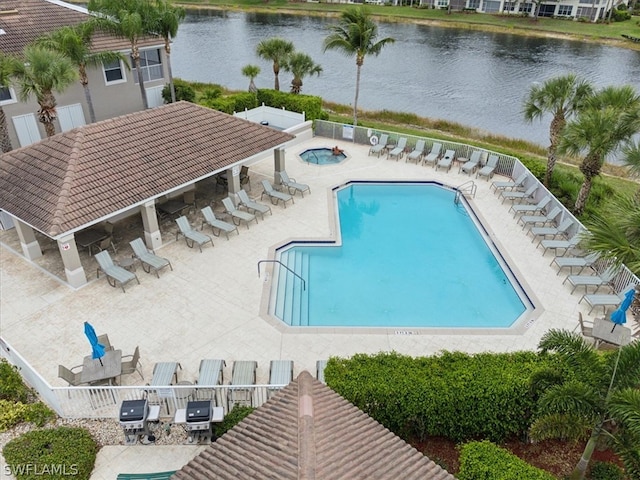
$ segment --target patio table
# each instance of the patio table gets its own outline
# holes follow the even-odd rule
[[[616,324],[605,318],[595,318],[593,326],[592,335],[596,340],[596,347],[601,341],[619,346],[623,346],[631,342],[631,330],[625,326]]]
[[[165,216],[170,217],[178,216],[183,210],[189,207],[189,206],[181,200],[176,199],[172,199],[164,203],[156,205],[156,208],[161,212],[161,216]]]
[[[122,374],[122,350],[107,350],[101,359],[93,359],[91,355],[85,356],[83,362],[83,368],[81,374],[81,383],[93,383],[105,380],[109,380],[109,384],[113,384],[115,379]]]
[[[76,244],[82,247],[87,249],[90,255],[92,255],[92,246],[98,243],[109,236],[108,232],[92,229],[87,229],[79,232],[75,234],[75,238]]]

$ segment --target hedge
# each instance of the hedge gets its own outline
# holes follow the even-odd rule
[[[232,428],[255,410],[255,408],[246,406],[239,405],[235,405],[231,411],[224,417],[223,421],[215,425],[215,433],[216,437],[220,437],[230,429]]]
[[[457,475],[458,480],[510,480],[514,479],[523,480],[556,480],[554,476],[547,472],[530,465],[508,451],[488,441],[471,442],[461,446],[460,469]]]
[[[532,352],[466,354],[459,352],[445,352],[437,356],[414,358],[394,353],[381,353],[374,355],[358,354],[349,359],[331,358],[324,372],[327,384],[341,395],[401,437],[423,439],[429,436],[444,436],[457,442],[470,439],[485,438],[499,442],[509,437],[526,435],[536,405],[529,381],[536,372],[559,367],[553,365],[556,357]]]
[[[305,120],[323,119],[324,120],[328,119],[328,114],[322,110],[322,98],[317,96],[304,95],[300,94],[294,94],[268,89],[258,89],[257,96],[258,105],[264,104],[275,108],[280,108],[284,107],[286,110],[301,113],[305,112]]]
[[[31,403],[25,404],[21,402],[16,402],[0,399],[0,432],[4,431],[22,422],[32,422],[38,426],[44,425],[47,421],[55,416],[54,412],[42,402]]]
[[[29,388],[23,383],[22,378],[16,367],[8,363],[6,359],[0,357],[0,398],[14,402],[19,402],[26,403],[29,395]]]

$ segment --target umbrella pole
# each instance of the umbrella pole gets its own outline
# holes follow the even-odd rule
[[[99,358],[99,363],[100,361],[101,366],[104,366],[101,358]]]
[[[613,332],[618,324],[616,323],[614,323],[614,325],[610,333],[614,333]]]

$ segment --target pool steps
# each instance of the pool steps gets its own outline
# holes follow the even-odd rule
[[[304,326],[308,325],[309,290],[309,283],[304,290],[302,281],[286,269],[280,268],[278,278],[277,294],[275,305],[275,315],[286,323],[293,326]],[[309,264],[310,258],[308,253],[302,252],[296,249],[288,249],[280,253],[280,261],[286,266],[295,272],[308,282],[309,277]]]

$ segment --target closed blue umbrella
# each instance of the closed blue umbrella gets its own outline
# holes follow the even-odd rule
[[[610,318],[614,325],[611,331],[613,332],[616,326],[620,324],[626,323],[626,312],[630,306],[633,300],[635,293],[635,289],[632,288],[626,293],[624,298],[617,310],[611,313]]]
[[[88,339],[91,345],[92,349],[92,359],[100,359],[104,356],[105,352],[105,346],[99,343],[97,336],[94,329],[92,325],[87,322],[84,322],[84,332]],[[99,362],[102,364],[102,361]]]

